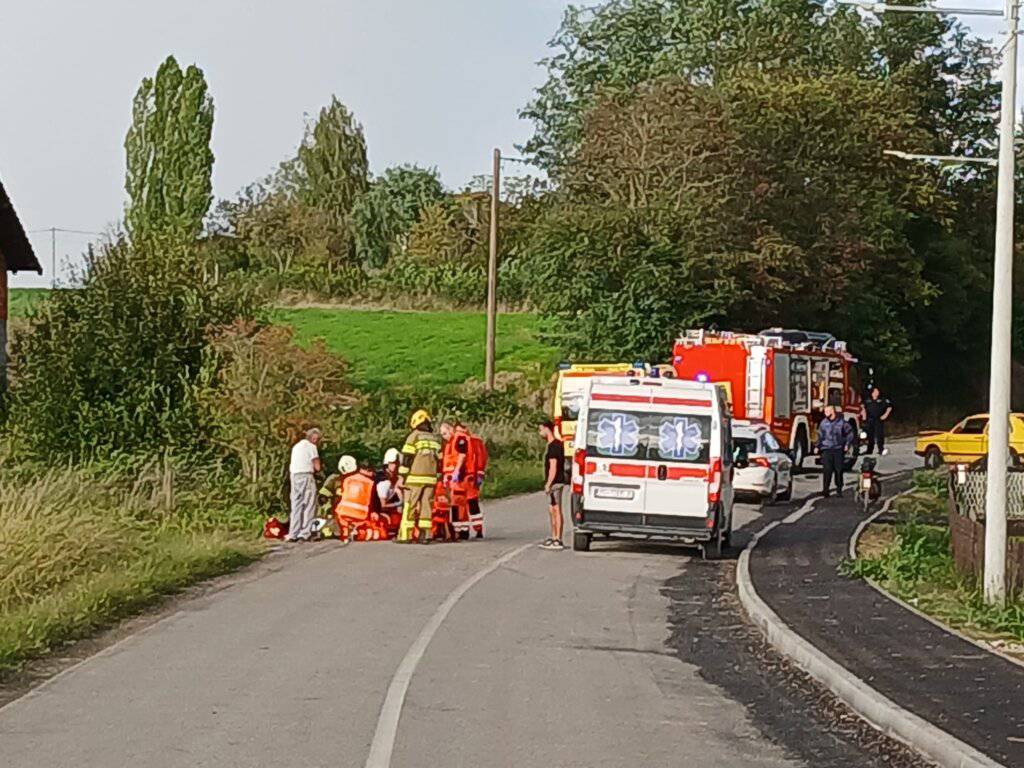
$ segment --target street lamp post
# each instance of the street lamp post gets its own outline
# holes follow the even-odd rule
[[[1009,454],[1009,423],[1011,403],[1011,358],[1014,189],[1015,159],[1014,151],[1018,21],[1020,0],[1005,0],[1005,11],[990,9],[938,8],[931,6],[901,6],[867,0],[837,0],[842,4],[853,5],[870,12],[897,12],[992,16],[1003,15],[1007,22],[1007,39],[1001,63],[1001,104],[999,138],[995,257],[993,271],[993,291],[986,502],[985,509],[985,553],[983,587],[986,602],[1003,606],[1006,597],[1007,465]],[[957,162],[992,162],[982,159],[915,155],[889,150],[892,155],[909,159],[922,159],[948,165]]]
[[[986,491],[984,593],[987,603],[998,605],[1005,604],[1005,571],[1007,516],[1007,469],[1011,391],[1011,355],[1012,287],[1014,232],[1014,145],[1018,22],[1019,0],[1007,0],[1006,9],[1008,36],[1003,54],[996,224],[996,239],[993,275],[993,290],[987,481]]]
[[[489,252],[487,279],[485,378],[485,386],[488,391],[494,390],[495,380],[495,359],[497,308],[497,259],[499,228],[498,220],[499,212],[500,178],[502,157],[500,149],[493,150],[493,171],[490,207]]]

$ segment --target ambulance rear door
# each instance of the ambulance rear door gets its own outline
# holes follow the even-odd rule
[[[721,439],[717,407],[712,391],[694,392],[665,392],[652,397],[651,410],[646,419],[647,455],[651,467],[646,482],[645,512],[649,515],[694,518],[706,518],[708,511],[708,486],[712,463],[713,445]]]

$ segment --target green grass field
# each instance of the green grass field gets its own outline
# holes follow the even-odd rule
[[[484,373],[485,314],[470,312],[402,312],[348,309],[299,308],[279,308],[272,313],[274,321],[292,326],[301,345],[321,337],[330,349],[351,364],[353,380],[360,388],[377,389],[397,385],[416,384],[443,387],[461,383],[470,377],[482,378]],[[506,314],[499,316],[496,354],[498,371],[521,371],[537,367],[552,368],[558,359],[557,351],[538,340],[538,318],[528,314]]]
[[[24,288],[20,289],[15,288],[10,290],[9,315],[13,318],[21,318],[27,316],[32,306],[44,299],[48,292],[48,289],[28,289]]]

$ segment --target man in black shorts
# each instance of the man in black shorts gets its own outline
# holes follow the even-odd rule
[[[544,460],[545,492],[548,496],[551,534],[540,546],[545,549],[556,550],[565,549],[562,540],[563,523],[562,508],[562,498],[566,481],[565,476],[565,456],[563,443],[555,434],[554,424],[550,421],[544,421],[539,427],[539,433],[547,443]]]

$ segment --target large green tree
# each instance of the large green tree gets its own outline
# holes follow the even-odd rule
[[[412,165],[404,165],[387,169],[356,202],[351,213],[357,259],[366,266],[379,268],[406,252],[410,232],[425,208],[438,202],[444,197],[444,190],[436,169],[425,169]]]
[[[587,115],[578,152],[564,170],[559,203],[536,231],[530,252],[537,281],[533,294],[566,348],[579,354],[606,355],[615,350],[659,359],[667,355],[672,336],[686,324],[715,322],[750,328],[779,323],[826,328],[856,340],[867,355],[894,368],[906,367],[916,354],[901,321],[926,305],[935,292],[905,230],[912,222],[941,222],[950,212],[950,200],[935,191],[940,181],[933,170],[883,159],[880,147],[913,147],[930,139],[917,126],[904,88],[847,74],[821,78],[753,73],[721,84],[693,84],[682,78],[665,78],[639,87],[632,98],[606,97]]]
[[[570,7],[545,62],[549,76],[523,113],[537,128],[525,149],[559,181],[558,203],[535,232],[527,257],[550,282],[565,274],[562,292],[536,286],[533,294],[570,353],[584,354],[611,337],[620,348],[662,354],[682,323],[698,320],[755,329],[775,322],[821,328],[845,336],[899,386],[951,393],[952,387],[928,385],[939,373],[955,381],[983,377],[988,280],[992,238],[991,175],[971,169],[946,174],[889,160],[880,151],[886,148],[945,154],[989,154],[999,93],[992,79],[994,51],[954,22],[930,15],[888,15],[879,22],[863,19],[855,9],[809,0],[609,0],[591,8]],[[661,295],[652,275],[671,274],[682,293],[675,308],[666,296],[630,313],[619,299],[642,286],[650,297]],[[625,329],[595,319],[617,300],[616,324],[630,317]],[[606,272],[577,264],[577,258],[613,265]],[[705,280],[706,292],[690,292],[692,280]]]
[[[189,243],[199,235],[212,199],[211,175],[214,158],[210,145],[214,115],[213,103],[202,71],[192,64],[183,72],[173,56],[169,56],[160,66],[155,77],[143,79],[134,99],[132,123],[125,140],[127,166],[125,187],[129,198],[125,214],[125,226],[133,242],[155,238],[176,243]]]
[[[363,130],[349,109],[333,96],[331,102],[322,108],[316,120],[310,124],[298,151],[298,159],[302,174],[301,195],[306,203],[324,212],[339,229],[346,227],[349,215],[355,203],[369,188],[369,175],[366,144]]]
[[[932,129],[936,145],[971,152],[993,136],[991,118],[998,94],[991,81],[992,50],[953,21],[928,15],[889,15],[882,24],[864,23],[855,9],[813,0],[610,0],[595,6],[570,6],[560,28],[551,42],[552,54],[542,62],[549,76],[522,114],[533,121],[537,130],[524,149],[555,174],[569,159],[581,140],[585,116],[601,96],[628,95],[640,84],[664,76],[681,76],[693,82],[717,82],[753,67],[763,74],[774,72],[800,73],[811,77],[846,71],[865,77],[897,81],[912,88],[917,95],[914,111]]]

